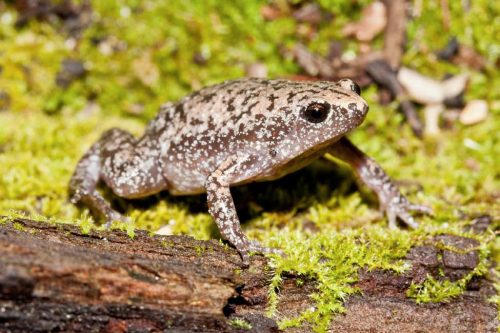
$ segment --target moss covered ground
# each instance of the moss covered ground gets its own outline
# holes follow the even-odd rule
[[[14,26],[19,14],[7,5],[0,7],[0,73],[0,215],[15,216],[22,214],[43,220],[77,224],[86,230],[96,227],[88,211],[74,207],[67,199],[67,184],[78,159],[103,131],[116,125],[138,135],[161,103],[179,98],[191,91],[212,83],[243,76],[247,65],[257,62],[266,63],[270,78],[300,73],[293,59],[281,56],[280,50],[300,41],[307,43],[311,50],[325,54],[330,40],[339,39],[342,25],[357,18],[365,1],[319,1],[323,9],[334,14],[334,19],[321,23],[312,38],[301,33],[310,29],[307,23],[299,23],[287,15],[272,21],[265,21],[260,14],[263,1],[228,2],[212,1],[92,1],[92,23],[78,35],[71,34],[61,21],[41,22],[33,20],[21,28]],[[402,260],[410,246],[424,243],[433,235],[448,233],[476,238],[480,241],[481,264],[468,276],[456,282],[428,280],[422,285],[410,288],[409,296],[421,302],[440,301],[459,295],[472,275],[484,275],[492,262],[500,259],[500,241],[494,232],[478,235],[465,232],[464,227],[480,214],[492,215],[497,224],[500,216],[500,110],[500,79],[498,74],[500,22],[500,2],[484,0],[471,2],[468,14],[463,12],[459,1],[450,1],[451,23],[448,29],[443,28],[441,8],[432,1],[421,1],[422,11],[408,24],[408,49],[404,57],[404,64],[439,79],[448,73],[468,72],[472,78],[465,99],[486,99],[491,106],[487,120],[473,126],[453,124],[438,136],[421,140],[414,137],[394,104],[378,105],[376,88],[372,85],[361,94],[372,105],[365,123],[350,136],[353,142],[379,162],[391,177],[398,180],[410,200],[431,206],[436,214],[432,217],[419,217],[422,226],[416,230],[388,230],[369,192],[357,190],[351,171],[337,161],[316,163],[307,169],[276,182],[251,185],[233,190],[246,234],[269,246],[280,247],[289,255],[285,258],[272,257],[270,263],[274,272],[270,290],[270,314],[280,316],[272,310],[279,298],[276,292],[284,272],[291,271],[318,282],[318,292],[312,295],[318,306],[296,318],[280,318],[282,326],[295,325],[305,320],[313,323],[318,331],[325,328],[332,314],[343,311],[342,301],[357,291],[352,286],[359,267],[390,269],[400,273],[407,268]],[[218,238],[219,234],[206,211],[203,196],[176,198],[163,193],[150,199],[135,201],[114,200],[114,204],[133,218],[135,225],[123,227],[132,235],[134,227],[154,231],[165,225],[175,234],[187,234],[200,239]],[[450,36],[457,36],[460,42],[473,48],[491,64],[482,72],[436,60],[433,51],[444,46]],[[88,73],[64,89],[55,83],[62,61],[68,58],[82,61]],[[357,53],[357,44],[345,39],[346,52]]]

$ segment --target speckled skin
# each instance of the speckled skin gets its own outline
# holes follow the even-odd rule
[[[327,152],[349,163],[363,182],[377,193],[381,206],[387,213],[391,227],[395,227],[397,216],[411,227],[417,226],[408,210],[428,212],[428,208],[408,203],[381,168],[347,140],[344,135],[361,124],[368,110],[367,104],[359,95],[359,88],[352,80],[345,79],[338,82],[298,82],[283,80],[270,80],[246,78],[227,82],[205,88],[186,97],[176,103],[168,103],[162,106],[157,116],[149,123],[143,136],[138,139],[120,129],[112,129],[104,133],[101,138],[81,159],[70,182],[73,203],[80,201],[105,217],[108,222],[126,219],[112,209],[95,188],[100,179],[119,196],[127,198],[143,197],[166,189],[173,195],[186,195],[207,192],[209,211],[215,220],[223,237],[236,247],[247,265],[249,251],[266,252],[272,251],[247,238],[242,231],[230,191],[230,186],[279,178],[308,164]]]

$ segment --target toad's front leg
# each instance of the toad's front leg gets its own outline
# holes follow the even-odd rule
[[[367,156],[355,146],[347,139],[347,138],[343,138],[331,146],[328,152],[334,156],[350,164],[360,179],[365,184],[377,194],[381,208],[386,212],[389,223],[389,227],[396,228],[396,220],[398,217],[411,228],[415,228],[419,225],[410,214],[410,210],[428,214],[432,213],[431,208],[421,205],[413,204],[408,201],[406,197],[401,194],[399,189],[376,162]]]
[[[225,161],[207,178],[206,185],[207,197],[209,212],[214,219],[218,227],[223,238],[235,247],[239,253],[245,266],[249,266],[249,252],[252,251],[263,253],[279,253],[279,251],[263,247],[257,242],[248,239],[241,228],[232,196],[230,190],[231,183],[235,180],[237,175],[244,173],[257,161],[257,158],[250,156],[240,157],[233,155]]]

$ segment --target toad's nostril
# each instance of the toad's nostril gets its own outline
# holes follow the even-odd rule
[[[363,107],[362,111],[363,113],[367,113],[369,109],[369,108],[368,104],[364,104]]]

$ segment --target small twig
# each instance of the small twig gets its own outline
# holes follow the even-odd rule
[[[404,49],[406,34],[407,10],[407,3],[403,0],[385,0],[384,3],[387,8],[388,18],[385,31],[384,50],[384,57],[394,70],[399,68]]]
[[[339,49],[335,50],[326,58],[309,51],[305,45],[298,43],[291,51],[283,50],[282,53],[290,52],[300,66],[308,76],[306,79],[318,79],[335,81],[344,78],[350,78],[357,82],[360,87],[365,87],[372,83],[371,78],[366,74],[365,69],[367,63],[376,59],[379,59],[383,56],[378,52],[372,52],[368,54],[361,55],[354,59],[348,62],[344,61],[340,58],[341,50]]]
[[[448,0],[441,0],[441,8],[443,25],[446,31],[449,31],[450,27],[450,12]]]
[[[305,45],[298,43],[294,48],[292,52],[297,62],[304,70],[309,76],[319,77],[327,79],[332,79],[334,76],[334,70],[332,64],[322,57],[313,53],[309,51]]]
[[[396,73],[386,61],[382,60],[376,60],[367,64],[366,69],[367,73],[371,76],[376,83],[390,91],[392,96],[400,101],[400,108],[404,114],[412,130],[417,137],[422,137],[423,131],[423,124],[417,115],[416,110],[412,102],[407,99],[403,88],[400,84],[397,79]]]

